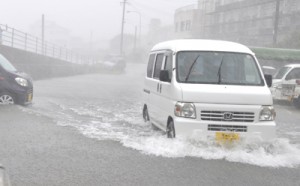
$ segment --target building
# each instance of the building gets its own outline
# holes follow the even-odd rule
[[[177,9],[175,13],[175,21],[176,19],[175,26],[175,32],[177,37],[184,38],[189,38],[196,34],[195,32],[200,29],[196,27],[202,24],[200,19],[202,17],[198,15],[199,13],[197,5],[193,4],[194,5],[190,5]],[[191,24],[193,23],[199,23],[197,24]]]
[[[293,32],[297,32],[300,27],[300,0],[198,0],[197,8],[179,9],[175,12],[175,26],[181,24],[183,19],[190,23],[191,30],[176,29],[177,37],[218,39],[234,41],[253,46],[272,46],[286,40]]]

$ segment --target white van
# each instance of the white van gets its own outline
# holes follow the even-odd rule
[[[217,140],[240,140],[247,136],[267,140],[275,138],[275,112],[273,106],[272,96],[268,86],[270,87],[272,83],[272,79],[271,75],[263,75],[262,70],[252,51],[245,46],[232,42],[208,40],[198,40],[190,39],[188,40],[177,40],[160,43],[154,46],[150,53],[144,85],[144,90],[145,101],[143,107],[143,116],[145,121],[149,121],[156,127],[166,132],[169,138],[173,138],[181,135],[186,136],[211,137]]]

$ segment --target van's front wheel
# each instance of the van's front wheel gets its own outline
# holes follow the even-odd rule
[[[168,138],[175,138],[176,134],[175,136],[175,129],[173,120],[170,120],[167,125],[167,131],[166,129],[167,137]]]

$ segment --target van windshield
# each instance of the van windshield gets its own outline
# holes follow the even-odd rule
[[[281,68],[280,68],[278,72],[274,75],[274,79],[282,79],[287,72],[292,68],[290,67],[283,67]]]
[[[177,52],[177,60],[176,64],[177,68],[177,81],[183,83],[215,84],[242,85],[264,85],[264,83],[257,65],[254,59],[251,55],[247,54],[240,53],[218,52],[211,52],[189,51],[182,52]]]
[[[5,70],[13,72],[17,71],[15,67],[2,55],[0,53],[0,64]]]

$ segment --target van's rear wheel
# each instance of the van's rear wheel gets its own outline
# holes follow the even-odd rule
[[[167,137],[168,138],[175,138],[176,134],[175,136],[175,129],[173,120],[170,120],[167,125],[167,131],[166,129]]]
[[[146,106],[144,106],[143,111],[143,118],[145,122],[148,122],[149,121],[149,117],[148,110]]]
[[[5,105],[14,104],[15,102],[14,97],[8,93],[0,93],[0,105]]]

